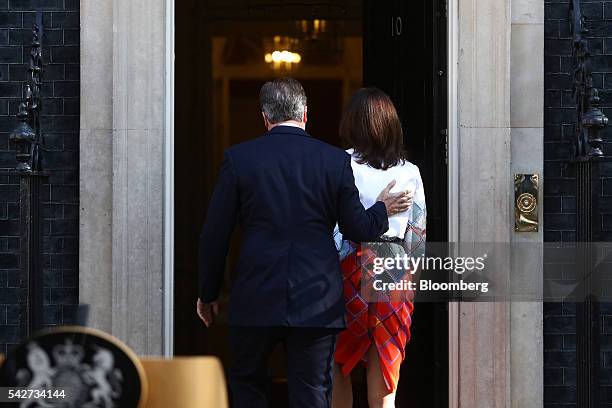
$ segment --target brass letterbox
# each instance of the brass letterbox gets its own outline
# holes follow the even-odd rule
[[[539,227],[538,216],[538,205],[539,177],[537,174],[515,174],[514,182],[515,200],[515,232],[537,232]]]

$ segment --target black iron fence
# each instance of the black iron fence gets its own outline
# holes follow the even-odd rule
[[[580,0],[571,0],[570,5],[574,65],[573,86],[573,96],[575,107],[574,156],[570,165],[575,167],[577,185],[576,196],[577,221],[576,226],[576,242],[594,242],[600,240],[601,221],[599,207],[599,198],[601,194],[600,163],[612,159],[603,152],[603,142],[599,132],[608,125],[608,119],[599,108],[600,99],[597,88],[593,87],[593,79],[590,63],[590,55],[587,36],[589,32],[582,13]],[[600,302],[596,296],[588,295],[576,304],[576,347],[577,365],[576,370],[577,400],[578,406],[588,408],[599,408],[600,384]],[[587,287],[593,284],[591,275],[587,271],[593,271],[595,255],[591,253],[585,253],[579,257],[583,267],[577,269],[586,273],[582,277]],[[593,293],[587,288],[586,293]]]
[[[43,307],[43,271],[41,259],[42,239],[40,223],[40,197],[41,185],[49,175],[42,169],[43,141],[41,123],[42,101],[43,67],[42,57],[43,13],[38,11],[32,33],[32,40],[27,79],[24,84],[24,99],[19,105],[17,116],[18,125],[10,136],[10,140],[16,151],[17,164],[15,168],[2,171],[3,174],[19,176],[20,238],[20,254],[19,258],[20,276],[19,304],[21,312],[20,325],[20,338],[25,338],[42,327]]]

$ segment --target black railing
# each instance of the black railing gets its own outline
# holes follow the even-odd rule
[[[576,176],[576,209],[577,213],[576,234],[576,242],[594,242],[599,240],[601,225],[599,209],[600,189],[600,163],[611,159],[603,153],[600,131],[608,125],[608,119],[599,108],[598,90],[594,87],[590,65],[590,54],[588,44],[588,32],[585,19],[582,14],[580,0],[570,0],[570,11],[573,40],[574,73],[573,88],[573,95],[575,107],[574,152],[570,165],[574,167]],[[584,299],[576,304],[577,406],[585,408],[599,408],[600,346],[600,317],[599,300],[591,294],[593,285],[597,284],[593,272],[595,268],[594,262],[596,257],[589,249],[590,245],[584,245],[585,251],[578,262],[584,285]]]
[[[586,26],[584,17],[581,12],[580,0],[571,0],[570,8],[573,39],[574,77],[573,88],[573,95],[576,111],[574,150],[576,158],[584,160],[594,157],[604,156],[602,149],[602,140],[600,136],[600,130],[608,125],[608,119],[599,108],[600,100],[597,89],[593,87],[593,80],[589,64],[590,56],[587,36],[589,32]]]
[[[28,69],[29,75],[24,85],[24,98],[17,112],[18,125],[11,135],[10,140],[16,151],[17,164],[15,168],[1,173],[19,177],[20,183],[19,201],[20,207],[20,293],[19,300],[21,308],[20,319],[21,329],[20,338],[26,338],[43,326],[43,277],[41,257],[40,200],[41,185],[48,175],[42,170],[43,140],[41,126],[43,66],[42,57],[42,39],[43,33],[42,12],[37,12],[36,23],[33,28],[30,58]]]

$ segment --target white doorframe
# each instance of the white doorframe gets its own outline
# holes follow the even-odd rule
[[[164,149],[164,224],[163,228],[164,242],[164,252],[163,256],[164,262],[163,313],[163,352],[166,357],[171,357],[174,353],[174,96],[175,22],[175,0],[166,0],[166,13],[165,36],[166,47],[165,66],[165,106]]]
[[[448,0],[447,5],[447,36],[448,58],[448,75],[447,79],[448,93],[448,138],[447,142],[448,156],[448,238],[449,242],[458,242],[459,238],[459,131],[458,104],[458,37],[459,29],[458,10],[458,0]],[[459,303],[455,302],[449,302],[448,309],[448,322],[449,336],[448,340],[449,364],[449,408],[459,408],[459,326],[460,322]]]

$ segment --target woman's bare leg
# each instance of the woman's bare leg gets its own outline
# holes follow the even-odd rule
[[[334,364],[334,376],[333,383],[332,404],[332,408],[352,408],[353,403],[352,386],[351,379],[350,375],[346,377],[343,374],[341,368],[338,364]]]
[[[379,356],[375,345],[372,345],[368,351],[367,364],[367,388],[369,408],[395,408],[395,392],[390,392],[387,390],[380,363]]]

